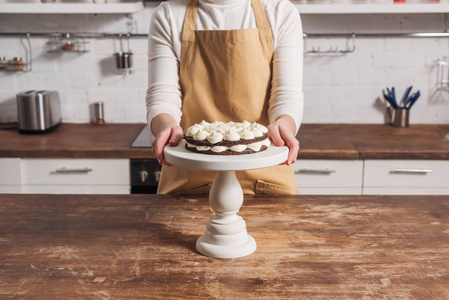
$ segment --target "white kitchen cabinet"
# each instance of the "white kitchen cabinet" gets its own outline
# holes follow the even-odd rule
[[[447,175],[449,172],[449,161],[443,160],[365,160],[363,187],[363,194],[445,194],[449,194],[449,180]]]
[[[0,158],[0,193],[21,193],[21,169],[20,158]]]
[[[130,194],[130,187],[123,185],[24,185],[22,188],[22,193],[41,194]]]
[[[296,183],[300,194],[362,194],[363,160],[299,160],[294,163],[295,177]]]
[[[295,4],[300,14],[406,14],[429,13],[449,13],[449,4],[445,3],[427,3],[405,4],[396,4],[392,3],[380,4],[327,4]],[[291,1],[297,3],[301,1]]]
[[[128,14],[135,13],[145,8],[141,1],[130,2],[110,1],[106,4],[84,3],[41,3],[36,1],[36,3],[0,3],[0,14],[4,13],[21,14]]]
[[[22,189],[23,193],[65,193],[88,194],[94,193],[103,194],[129,194],[130,190],[129,159],[21,159],[22,175]]]

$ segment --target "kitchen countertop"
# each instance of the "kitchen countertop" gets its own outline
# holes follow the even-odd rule
[[[413,125],[407,128],[396,128],[389,125],[365,124],[303,124],[298,135],[301,147],[298,157],[302,159],[441,159],[445,160],[449,159],[449,141],[444,137],[449,131],[449,125],[444,124],[420,125]],[[145,124],[110,124],[98,126],[90,124],[76,124],[64,123],[53,131],[47,134],[24,135],[15,130],[0,130],[0,157],[8,157],[63,158],[154,158],[152,150],[148,148],[131,148],[130,146]]]
[[[216,259],[199,255],[194,248],[196,239],[204,233],[206,222],[212,214],[207,198],[157,195],[11,195],[3,194],[0,200],[0,298],[83,299],[93,298],[116,299],[156,298],[171,299],[199,298],[248,299],[348,298],[367,299],[446,299],[449,292],[449,196],[298,196],[266,197],[246,196],[240,215],[245,219],[249,233],[254,237],[258,245],[256,252],[249,256],[236,259]]]

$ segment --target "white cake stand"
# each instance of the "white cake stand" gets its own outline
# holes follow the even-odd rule
[[[215,213],[207,223],[206,231],[204,235],[199,238],[196,243],[196,249],[204,255],[219,258],[233,258],[242,257],[253,253],[256,249],[256,241],[247,233],[245,221],[237,214],[243,203],[243,191],[235,175],[235,171],[263,168],[277,165],[286,161],[288,156],[288,147],[281,147],[271,146],[266,150],[262,152],[248,155],[232,156],[208,155],[191,152],[185,149],[185,142],[183,139],[177,146],[173,147],[167,146],[164,150],[164,154],[166,161],[172,164],[187,168],[205,170],[212,170],[217,171],[217,176],[212,186],[209,196],[210,205]]]

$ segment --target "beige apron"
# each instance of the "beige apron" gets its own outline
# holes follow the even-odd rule
[[[210,122],[219,121],[226,122],[233,121],[238,122],[247,121],[268,125],[268,102],[270,91],[273,50],[273,40],[271,28],[260,0],[252,0],[252,6],[258,28],[234,30],[195,30],[198,4],[198,0],[190,0],[185,17],[182,35],[182,44],[180,66],[180,82],[183,98],[181,126],[185,132],[188,127],[203,120]],[[235,172],[245,194],[297,194],[293,166],[280,165],[263,169]],[[175,166],[169,167],[163,166],[158,190],[159,194],[171,193],[190,194],[207,194],[215,178],[216,172],[192,170]]]

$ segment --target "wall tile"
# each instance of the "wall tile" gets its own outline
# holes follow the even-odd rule
[[[304,122],[385,123],[385,104],[382,98],[382,88],[395,86],[399,96],[410,85],[422,92],[421,98],[411,112],[411,123],[449,123],[449,91],[436,91],[437,77],[436,60],[448,55],[449,40],[433,38],[370,38],[356,37],[356,52],[343,55],[305,55],[304,60]],[[147,85],[147,38],[131,39],[130,46],[134,59],[133,74],[126,76],[116,74],[113,54],[120,50],[119,41],[110,39],[89,39],[88,52],[83,54],[71,53],[49,53],[48,38],[32,38],[33,56],[33,71],[13,73],[0,71],[0,122],[17,118],[15,111],[15,95],[20,91],[32,89],[54,89],[60,92],[63,120],[67,122],[90,122],[90,107],[94,101],[105,102],[105,114],[107,122],[146,122],[145,97]],[[126,33],[129,21],[135,20],[138,33],[148,33],[150,16],[159,2],[147,2],[144,10],[130,16],[101,14],[95,15],[16,15],[1,14],[0,26],[3,31],[107,32]],[[444,14],[365,14],[361,15],[302,15],[303,30],[308,33],[393,32],[440,32],[446,25]],[[0,38],[1,55],[10,59],[15,56],[26,57],[26,39]],[[306,42],[307,50],[318,47],[322,50],[333,48],[345,49],[352,46],[352,40],[344,38],[309,38]]]

